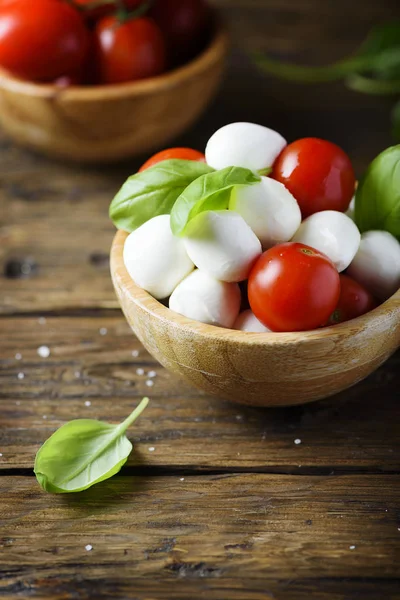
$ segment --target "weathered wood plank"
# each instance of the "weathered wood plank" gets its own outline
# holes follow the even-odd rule
[[[1,598],[14,597],[25,594],[31,597],[77,598],[156,598],[180,598],[256,598],[303,599],[309,593],[318,598],[354,598],[365,590],[364,598],[395,598],[398,561],[399,536],[396,507],[399,480],[397,476],[302,477],[244,474],[227,476],[164,477],[131,478],[118,476],[78,495],[54,496],[43,493],[32,477],[0,477],[0,544]],[[324,596],[324,586],[336,592],[331,596]],[[84,548],[89,544],[93,547],[89,552]]]
[[[243,468],[296,470],[300,468],[398,470],[398,424],[400,417],[398,398],[399,353],[368,379],[336,397],[302,407],[268,410],[246,408],[203,395],[160,367],[141,346],[121,316],[102,316],[97,318],[47,318],[45,325],[40,323],[38,318],[0,318],[0,453],[0,469],[31,468],[37,447],[59,426],[70,419],[86,416],[117,422],[123,419],[142,396],[148,394],[153,401],[130,433],[136,449],[129,463],[184,468]],[[36,351],[40,345],[48,346],[52,354],[47,358],[40,358]],[[146,385],[148,371],[156,371],[152,388]],[[14,358],[19,352],[22,356],[21,361]],[[24,373],[24,379],[18,379],[18,373]],[[298,437],[302,444],[293,443]]]

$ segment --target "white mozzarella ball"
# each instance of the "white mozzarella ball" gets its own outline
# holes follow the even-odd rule
[[[279,182],[267,177],[262,177],[260,183],[248,186],[237,186],[232,195],[230,209],[235,211],[241,215],[259,239],[265,250],[273,246],[290,240],[298,229],[301,223],[301,211],[296,200],[285,186]]]
[[[169,301],[169,308],[174,311],[189,318],[208,324],[230,328],[236,319],[240,309],[241,297],[239,286],[235,283],[222,282],[215,279],[205,272],[200,270],[195,270],[182,281],[176,288],[172,294]]]
[[[362,234],[359,250],[348,269],[348,274],[370,291],[375,297],[381,300],[385,300],[395,293],[400,286],[400,245],[396,238],[388,232],[384,231],[370,231]]]
[[[262,248],[259,240],[241,216],[232,211],[223,210],[221,211],[210,211],[199,214],[189,223],[184,241],[187,253],[196,266],[218,280],[229,282],[238,282],[246,279],[255,260],[261,254]]]
[[[272,331],[261,323],[250,309],[244,311],[240,313],[233,326],[233,329],[249,332],[268,332]]]
[[[181,280],[193,270],[194,266],[187,254],[183,241],[172,234],[169,215],[160,215],[151,219],[132,232],[125,241],[123,256],[125,266],[129,274],[136,284],[158,299],[166,298],[170,295]]]
[[[338,272],[345,270],[351,262],[356,254],[360,244],[360,233],[357,227],[351,219],[342,212],[330,210],[326,210],[312,214],[302,222],[298,230],[294,236],[292,241],[301,242],[318,250],[328,256],[336,266]]]
[[[226,125],[215,132],[208,141],[205,152],[207,164],[217,170],[232,166],[244,167],[255,171],[272,166],[276,158],[287,144],[286,140],[277,132],[266,127],[252,123],[242,122],[237,122]]]

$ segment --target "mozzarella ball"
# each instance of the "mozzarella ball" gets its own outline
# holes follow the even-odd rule
[[[267,249],[277,244],[289,241],[298,229],[301,223],[301,213],[298,203],[286,187],[279,182],[267,177],[262,177],[260,183],[248,186],[237,186],[232,195],[230,203],[230,209],[235,211],[242,216],[261,242],[263,248]]]
[[[276,158],[287,144],[286,140],[277,132],[266,127],[252,123],[242,122],[237,122],[226,125],[215,132],[208,141],[205,152],[207,164],[217,170],[232,166],[244,167],[255,171],[272,166]]]
[[[172,294],[169,301],[169,308],[174,311],[189,318],[208,324],[231,328],[238,315],[240,309],[241,297],[239,286],[235,283],[229,283],[218,281],[205,272],[200,270],[195,270],[182,281],[176,288]]]
[[[125,241],[123,256],[125,266],[129,274],[136,284],[147,291],[153,296],[158,299],[166,298],[170,295],[181,280],[193,270],[194,266],[186,252],[184,242],[172,234],[169,215],[160,215],[151,219],[132,232]]]
[[[357,227],[351,219],[343,213],[338,211],[327,210],[315,213],[310,216],[303,221],[293,238],[294,241],[303,243],[316,249],[328,256],[336,266],[338,272],[345,270],[351,262],[356,254],[360,244],[360,233]]]
[[[211,211],[200,213],[190,222],[187,228],[187,235],[184,239],[187,254],[196,266],[218,280],[229,282],[238,282],[246,279],[253,264],[262,251],[260,242],[254,233],[241,216],[232,211],[223,210],[221,211]]]
[[[381,300],[385,300],[395,293],[400,286],[400,245],[396,238],[388,232],[384,231],[370,231],[362,234],[359,250],[349,267],[347,273],[361,284],[377,298]]]
[[[272,331],[262,324],[256,317],[253,312],[249,309],[244,311],[240,313],[233,326],[233,329],[239,330],[247,332],[268,332]]]

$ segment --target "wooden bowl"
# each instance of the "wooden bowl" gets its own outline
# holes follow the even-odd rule
[[[146,349],[167,369],[181,376],[196,387],[208,393],[240,403],[257,406],[280,406],[306,403],[332,395],[353,385],[367,376],[387,359],[400,346],[400,290],[382,305],[365,315],[345,323],[309,332],[291,333],[246,333],[203,324],[174,313],[151,296],[132,281],[123,263],[123,248],[127,233],[119,230],[114,239],[111,251],[111,274],[119,302],[129,324]]]
[[[52,156],[83,162],[110,162],[162,148],[165,144],[187,128],[205,110],[216,91],[221,78],[228,47],[227,33],[219,25],[212,41],[204,52],[187,65],[154,78],[116,85],[62,88],[54,85],[41,85],[17,79],[0,69],[0,125],[18,143]]]

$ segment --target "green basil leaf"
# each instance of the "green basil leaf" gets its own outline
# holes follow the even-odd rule
[[[374,76],[367,79],[386,79],[391,81],[390,89],[394,89],[394,82],[400,78],[400,21],[394,21],[374,28],[355,54],[329,65],[315,67],[299,65],[276,60],[261,54],[255,54],[254,59],[257,65],[266,72],[275,76],[292,81],[310,83],[334,81],[357,74],[368,73]],[[361,88],[363,84],[349,79],[349,86],[360,91],[367,91],[367,84],[365,89],[358,89],[357,84]],[[375,91],[370,93],[378,93],[378,86]],[[389,93],[386,86],[384,93]]]
[[[129,177],[112,201],[109,210],[109,215],[117,228],[130,232],[155,216],[169,214],[177,198],[187,186],[199,177],[214,170],[203,162],[186,160],[172,159],[161,162],[150,168]]]
[[[385,230],[391,233],[400,240],[400,144],[387,149],[376,157],[368,168],[357,189],[355,199],[355,221],[361,232],[372,230]]]
[[[400,47],[400,20],[393,20],[393,21],[383,24],[377,26],[372,29],[360,47],[357,53],[358,56],[375,57],[388,50]]]
[[[147,406],[149,399],[144,397],[140,404],[125,421],[118,425],[113,425],[100,421],[89,419],[74,420],[62,426],[45,442],[36,455],[34,469],[38,482],[45,491],[53,493],[66,493],[82,491],[101,481],[111,477],[118,472],[125,463],[132,449],[132,445],[125,435],[127,428],[134,422]]]
[[[171,228],[174,235],[179,235],[183,234],[188,223],[201,212],[217,210],[223,210],[228,208],[231,194],[234,187],[238,185],[251,185],[259,182],[261,177],[248,169],[240,167],[227,167],[227,168],[204,175],[193,182],[185,189],[176,201],[171,212]]]

